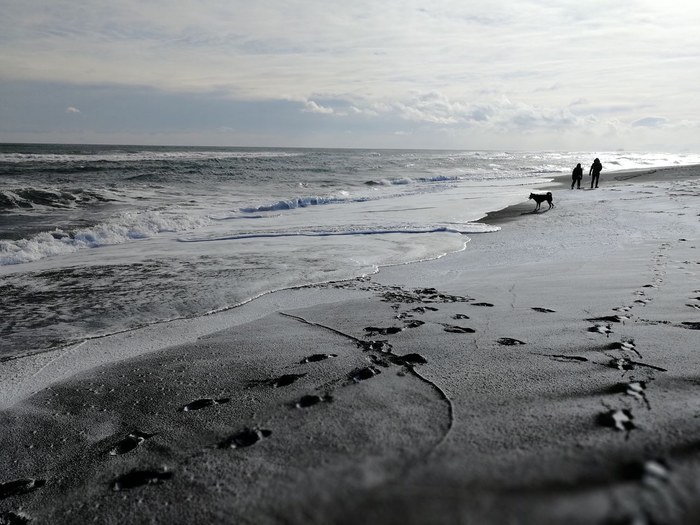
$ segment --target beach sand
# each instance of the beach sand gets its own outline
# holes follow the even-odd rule
[[[272,293],[227,312],[86,342],[76,347],[0,363],[0,523],[182,523],[319,524],[342,523],[548,523],[697,523],[700,519],[700,249],[698,206],[700,167],[681,167],[603,175],[599,190],[570,190],[568,177],[550,185],[556,207],[533,213],[532,201],[490,214],[482,221],[503,227],[498,233],[472,235],[466,250],[437,260],[385,268],[365,278]]]

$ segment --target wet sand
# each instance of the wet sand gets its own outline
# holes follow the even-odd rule
[[[196,523],[695,523],[700,489],[700,308],[699,167],[603,175],[598,190],[570,190],[568,177],[541,190],[553,192],[555,207],[534,213],[532,201],[491,214],[483,221],[503,227],[499,233],[474,235],[466,250],[434,261],[386,268],[366,278],[274,293],[211,319],[175,323],[171,326],[108,338],[56,353],[1,363],[0,462],[0,523]],[[118,350],[127,337],[145,341],[126,359]]]

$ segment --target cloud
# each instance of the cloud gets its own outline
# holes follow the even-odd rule
[[[334,109],[330,107],[326,107],[319,104],[313,101],[305,101],[303,111],[307,112],[327,115],[331,115],[335,113]]]
[[[204,0],[196,4],[158,0],[146,3],[127,0],[114,4],[78,3],[67,0],[37,0],[26,5],[9,6],[0,23],[4,46],[0,69],[7,78],[99,83],[114,82],[176,90],[210,90],[216,86],[226,86],[236,97],[312,99],[317,93],[371,97],[404,96],[413,89],[440,89],[452,96],[466,86],[471,92],[503,83],[507,90],[548,97],[552,86],[571,98],[576,76],[582,88],[604,75],[606,82],[625,81],[617,87],[644,78],[651,59],[688,53],[688,43],[670,38],[664,24],[673,21],[674,35],[693,35],[698,8],[691,4],[684,6],[684,16],[672,16],[669,9],[641,0],[619,7],[610,2],[597,2],[595,9],[570,1],[535,0],[502,2],[439,0],[425,5],[389,0],[383,2],[330,0],[322,5],[316,0],[271,1],[243,4],[219,0]],[[671,61],[655,62],[654,67],[675,69]]]
[[[152,103],[142,106],[149,119],[115,109],[118,101],[102,100],[102,107],[72,96],[51,110],[56,121],[69,120],[76,126],[106,109],[114,126],[124,130],[131,121],[153,126],[155,132],[184,127],[190,118],[193,129],[209,117],[211,129],[232,125],[237,131],[255,123],[230,114],[231,102],[247,108],[259,103],[268,108],[290,108],[321,137],[334,125],[376,126],[438,129],[534,134],[583,129],[592,124],[618,120],[642,133],[667,130],[689,115],[700,114],[700,102],[694,95],[700,56],[692,51],[699,46],[700,3],[685,1],[681,7],[650,0],[633,0],[623,3],[599,0],[591,4],[573,0],[434,1],[366,0],[270,0],[244,3],[219,0],[184,2],[123,0],[116,3],[34,0],[30,2],[5,2],[1,24],[0,82],[14,82],[74,85],[96,98],[125,89],[150,91],[160,98],[197,96],[207,101],[205,113],[189,114],[186,107],[174,107],[178,115],[151,112]],[[82,114],[80,119],[66,119],[61,113],[64,106],[68,113]],[[271,110],[263,120],[282,126]],[[27,127],[26,117],[18,116],[16,129]],[[3,105],[12,108],[18,99],[4,99]],[[547,146],[551,138],[543,135],[542,146]],[[80,109],[70,104],[79,99]]]
[[[636,120],[630,124],[633,126],[640,127],[657,127],[662,126],[668,122],[666,118],[660,117],[646,117]]]
[[[366,109],[355,109],[359,113],[376,117],[381,116],[385,118],[389,116],[425,126],[439,126],[451,128],[469,128],[508,132],[520,131],[555,130],[581,128],[590,125],[595,119],[590,115],[576,115],[567,107],[532,105],[522,101],[514,102],[506,97],[488,100],[472,101],[465,99],[453,99],[437,91],[417,95],[404,101],[388,101],[372,104]]]

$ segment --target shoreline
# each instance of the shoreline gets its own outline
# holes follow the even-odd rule
[[[610,176],[615,183],[631,180],[639,182],[653,180],[658,177],[657,172],[663,173],[673,170],[675,178],[693,177],[692,172],[700,168],[698,164],[671,166],[610,171],[601,176],[602,184],[610,183]],[[533,213],[533,205],[528,199],[520,203],[490,212],[476,222],[497,225],[510,222],[521,216]],[[559,175],[552,178],[551,183],[541,184],[541,190],[568,190],[571,183],[571,175]],[[584,173],[582,189],[589,190],[584,181],[589,177]]]
[[[95,367],[107,365],[156,351],[162,351],[175,344],[178,339],[159,335],[170,327],[181,324],[187,326],[182,331],[187,332],[193,324],[209,319],[213,316],[216,320],[212,323],[202,322],[206,327],[202,331],[194,329],[197,334],[213,334],[231,321],[245,323],[252,317],[257,317],[266,307],[254,308],[252,304],[267,296],[321,286],[354,281],[360,276],[339,281],[320,282],[269,290],[234,305],[197,315],[160,321],[140,327],[92,337],[55,348],[48,348],[0,360],[0,382],[5,388],[0,389],[0,410],[8,408],[21,401],[30,393],[39,388],[46,388],[55,383],[69,379],[74,373],[70,370],[76,367],[76,373],[83,373]],[[497,226],[511,222],[534,213],[532,201],[526,200],[491,212],[473,222]],[[56,378],[46,378],[45,382],[34,383],[28,388],[17,387],[29,379],[33,379],[48,367],[84,346],[94,344],[95,348],[87,348],[80,352],[84,359],[72,359],[65,372]],[[689,165],[678,167],[671,166],[659,168],[614,171],[614,181],[653,177],[654,173],[670,170],[693,170],[700,165]],[[156,335],[147,336],[148,350],[125,353],[121,358],[113,348],[121,348],[120,338],[129,338],[155,329]],[[462,250],[447,253],[430,259],[380,266],[372,275],[378,274],[382,269],[427,263],[457,254],[468,248],[466,241]],[[538,184],[542,190],[549,189],[553,190],[566,189],[570,181],[570,175],[560,175],[552,178],[551,182]],[[251,316],[243,315],[241,320],[215,318],[231,313],[239,312],[242,307],[252,307],[256,313]],[[7,394],[7,385],[13,385],[23,393]],[[23,362],[16,367],[2,365],[15,361]],[[98,360],[90,353],[100,354],[104,357]],[[102,341],[106,341],[107,351],[102,349]],[[160,337],[165,341],[161,344],[155,343]],[[25,362],[30,370],[25,372]],[[28,364],[33,359],[37,364]],[[476,237],[475,232],[470,238]],[[110,345],[111,340],[117,341]]]
[[[7,467],[0,483],[37,479],[33,485],[0,499],[0,512],[24,514],[42,524],[86,521],[183,523],[201,520],[213,523],[351,523],[360,515],[365,523],[504,523],[525,517],[532,522],[571,523],[651,521],[683,524],[697,507],[696,416],[697,320],[700,307],[696,211],[698,167],[664,169],[670,179],[646,171],[630,178],[603,180],[596,193],[567,190],[568,175],[556,178],[556,208],[535,213],[528,201],[489,214],[480,221],[509,223],[495,235],[473,235],[469,249],[430,261],[386,267],[368,277],[269,293],[231,311],[158,327],[133,356],[122,356],[120,342],[143,334],[124,334],[66,350],[13,375],[3,362],[3,395],[32,394],[2,411],[0,463]]]

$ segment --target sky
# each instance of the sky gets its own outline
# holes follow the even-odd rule
[[[0,142],[37,142],[241,146],[557,150],[700,151],[700,2],[693,0],[372,0],[125,0],[0,0]]]

